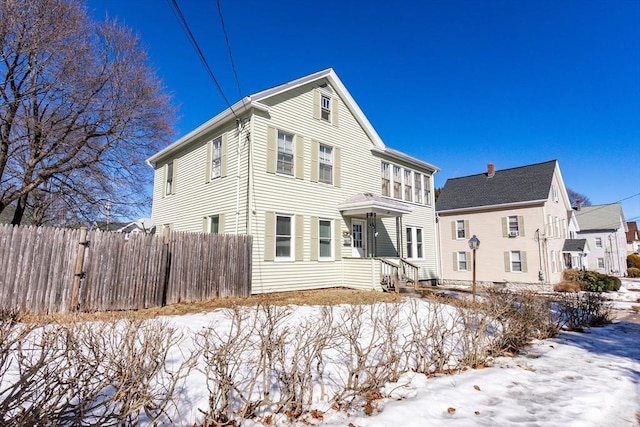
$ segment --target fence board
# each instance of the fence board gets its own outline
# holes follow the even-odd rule
[[[86,235],[90,245],[86,248],[83,267],[84,277],[80,283],[78,303],[81,311],[127,310],[162,306],[164,297],[166,303],[187,302],[230,296],[248,297],[251,293],[252,236],[220,235],[174,232],[166,242],[158,235],[132,235],[127,238],[123,234],[91,231]],[[80,230],[40,227],[17,227],[0,224],[0,309],[33,313],[67,312],[74,309],[70,304],[80,234]]]

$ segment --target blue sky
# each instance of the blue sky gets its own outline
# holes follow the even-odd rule
[[[442,186],[448,178],[484,172],[489,161],[499,170],[558,158],[566,187],[587,195],[595,205],[622,201],[627,220],[640,220],[640,0],[485,1],[303,1],[278,1],[220,0],[241,88],[239,93],[230,63],[215,0],[177,0],[179,5],[229,101],[332,66],[387,145],[441,167],[435,185]],[[154,67],[180,109],[176,138],[196,127],[227,107],[180,26],[167,0],[88,0],[88,8],[95,18],[116,17],[138,33]]]

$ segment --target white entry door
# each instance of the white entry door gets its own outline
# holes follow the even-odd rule
[[[352,219],[351,223],[352,245],[352,256],[357,257],[366,257],[366,221],[359,219]]]

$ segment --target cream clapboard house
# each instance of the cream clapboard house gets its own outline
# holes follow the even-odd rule
[[[333,70],[327,69],[261,92],[248,96],[148,159],[155,170],[152,216],[157,225],[183,231],[214,233],[244,233],[253,235],[252,293],[342,286],[365,289],[381,289],[393,274],[426,280],[438,277],[434,204],[432,200],[435,166],[386,147],[381,139]]]
[[[575,239],[576,222],[572,215],[571,208],[558,163],[556,160],[498,171],[491,162],[485,173],[447,180],[437,202],[437,210],[443,281],[467,282],[472,280],[472,254],[467,241],[474,235],[481,241],[477,254],[477,281],[488,283],[554,284],[560,282],[563,269],[572,264],[578,268],[588,248],[584,240]]]

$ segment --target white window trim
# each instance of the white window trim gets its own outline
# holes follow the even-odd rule
[[[596,248],[602,248],[603,246],[602,242],[602,238],[600,237],[595,237],[595,243],[594,243]]]
[[[175,193],[174,183],[175,179],[175,165],[174,161],[166,163],[166,169],[164,183],[164,192],[165,196],[169,196]],[[168,172],[171,171],[171,174]]]
[[[457,254],[457,270],[460,271],[470,271],[469,268],[469,261],[467,258],[467,252],[463,251],[458,251]],[[464,258],[465,268],[461,268],[461,254],[462,254]]]
[[[216,215],[210,215],[208,218],[208,233],[210,234],[220,234],[220,228],[219,230],[220,225],[219,221],[220,217],[217,213]],[[213,233],[212,228],[212,226],[215,218],[216,219],[218,220],[218,231],[215,233]]]
[[[509,236],[519,236],[519,231],[520,227],[519,220],[517,215],[511,215],[507,217],[507,228]],[[512,219],[514,219],[515,217],[515,230],[512,230]]]
[[[407,226],[404,231],[411,230],[411,252],[416,256],[408,257],[408,259],[417,260],[421,260],[425,259],[425,250],[424,231],[423,227]],[[417,229],[421,230],[421,234],[422,240],[421,239],[422,256],[418,256],[418,242],[417,235],[418,237]],[[407,250],[409,242],[406,242]]]
[[[380,185],[381,195],[385,197],[391,197],[393,189],[392,170],[392,166],[389,162],[381,161],[381,180]],[[387,182],[387,190],[388,194],[383,194],[383,182],[385,179]],[[385,165],[387,166],[386,171],[388,175],[385,178]]]
[[[283,176],[290,177],[295,177],[295,172],[296,164],[295,165],[296,157],[295,135],[294,134],[280,130],[278,130],[276,134],[276,174]],[[279,166],[280,144],[280,134],[291,137],[291,144],[292,150],[291,157],[292,155],[291,166],[291,174],[279,170]]]
[[[510,268],[510,272],[515,273],[522,273],[522,251],[511,251],[509,252]],[[513,265],[514,267],[514,262],[518,262],[520,265],[520,270],[514,270]],[[518,253],[518,261],[514,260],[514,254]]]
[[[326,144],[319,143],[318,150],[318,182],[328,185],[334,185],[335,178],[334,177],[335,169],[334,164],[335,152],[334,147]],[[331,168],[331,182],[327,182],[322,180],[321,167],[323,165],[329,165]],[[323,161],[322,156],[322,149],[323,147],[330,150],[330,162]]]
[[[211,180],[213,180],[221,177],[222,173],[222,137],[216,137],[211,143],[211,163],[209,166],[210,168]],[[214,156],[216,145],[218,145],[218,156],[216,157]],[[213,172],[215,171],[214,165],[217,160],[217,174]]]
[[[274,261],[279,262],[288,262],[295,261],[295,216],[291,214],[276,213],[274,216],[275,225],[274,223],[274,243]],[[285,217],[290,219],[290,231],[289,240],[290,252],[289,256],[277,256],[277,250],[278,232],[277,228],[278,218],[280,217]]]
[[[332,104],[333,104],[331,96],[324,93],[320,93],[320,119],[328,123],[331,123],[332,113]],[[326,109],[324,106],[324,99],[328,100],[328,106]],[[323,118],[323,114],[326,110],[327,116],[327,118]]]
[[[456,240],[463,240],[467,239],[468,232],[465,227],[465,220],[456,220]],[[462,223],[462,230],[464,234],[464,236],[460,237],[459,234],[460,229],[458,228],[458,224],[461,223]]]
[[[334,233],[334,223],[332,219],[324,218],[318,218],[318,261],[332,261],[335,259],[334,254],[335,238]],[[329,239],[330,257],[323,257],[321,254],[320,245],[322,238],[320,234],[321,229],[320,224],[322,221],[329,222],[329,227],[330,235]]]

